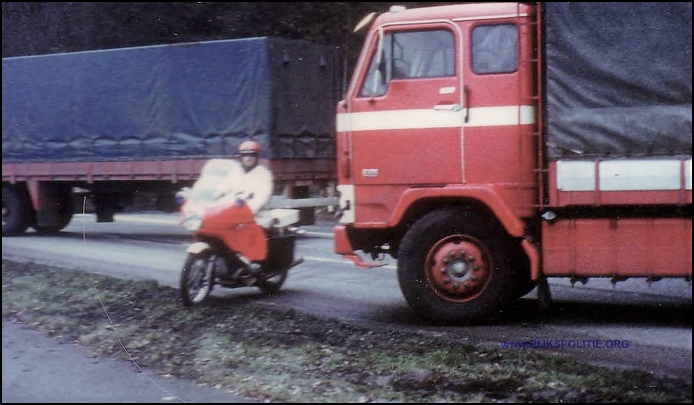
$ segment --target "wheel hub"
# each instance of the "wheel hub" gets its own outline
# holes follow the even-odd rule
[[[433,246],[428,256],[426,272],[429,284],[440,297],[453,301],[468,301],[480,294],[486,287],[491,276],[491,268],[488,255],[479,241],[462,235],[453,235],[443,239]]]

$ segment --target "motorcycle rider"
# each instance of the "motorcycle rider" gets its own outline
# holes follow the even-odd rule
[[[237,148],[237,153],[240,161],[219,159],[224,162],[228,172],[218,185],[215,195],[219,199],[235,198],[239,207],[247,204],[256,219],[265,214],[262,210],[270,200],[273,188],[273,176],[269,169],[259,163],[262,149],[258,141],[248,140],[241,143]],[[191,191],[190,187],[184,187],[176,193],[176,201],[180,207],[185,203]]]
[[[259,160],[262,152],[261,145],[257,142],[252,140],[248,140],[241,143],[237,149],[243,169],[243,173],[238,180],[236,197],[239,204],[247,204],[255,216],[269,201],[272,194],[273,184],[273,177],[271,171],[264,166],[259,164]]]

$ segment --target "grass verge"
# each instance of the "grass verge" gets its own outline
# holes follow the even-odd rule
[[[18,263],[2,259],[2,318],[12,320],[62,341],[80,343],[98,356],[132,360],[150,370],[229,390],[255,400],[269,402],[662,402],[692,402],[692,381],[660,377],[636,370],[615,370],[583,363],[565,356],[529,351],[501,351],[462,344],[450,335],[433,336],[390,329],[374,330],[334,320],[321,319],[293,311],[282,311],[249,303],[231,306],[214,300],[198,308],[184,309],[180,303],[177,290],[151,281],[131,281],[30,263]]]

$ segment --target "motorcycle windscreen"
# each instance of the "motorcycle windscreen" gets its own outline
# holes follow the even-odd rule
[[[190,193],[189,200],[200,203],[215,201],[221,194],[233,195],[239,184],[239,180],[243,174],[243,169],[241,165],[238,161],[230,159],[210,159],[203,167],[200,176],[196,181],[193,186]]]

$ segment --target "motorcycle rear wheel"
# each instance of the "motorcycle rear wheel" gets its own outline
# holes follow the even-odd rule
[[[214,279],[214,266],[210,265],[209,255],[201,254],[188,254],[184,263],[180,279],[180,292],[182,301],[185,307],[189,307],[197,305],[205,301],[212,290]]]
[[[288,274],[289,268],[284,268],[280,271],[277,271],[273,274],[267,277],[259,279],[257,283],[258,288],[265,294],[273,294],[279,291],[284,283],[286,279]]]
[[[268,258],[262,264],[263,271],[266,276],[259,278],[256,284],[263,294],[275,294],[280,290],[285,281],[294,260],[295,236],[291,234],[275,235],[268,239]]]

